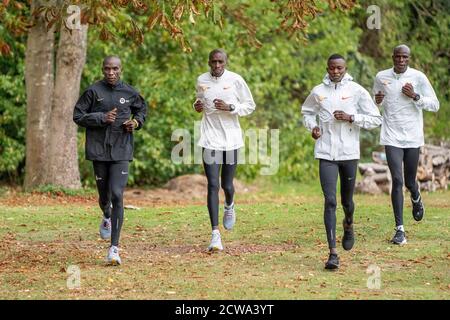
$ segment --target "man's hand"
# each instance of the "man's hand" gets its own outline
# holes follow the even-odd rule
[[[335,110],[333,114],[335,118],[335,119],[345,121],[351,122],[351,115],[348,114],[343,111],[339,110]]]
[[[316,140],[321,137],[321,132],[320,128],[316,126],[316,127],[313,128],[312,133],[312,137]]]
[[[117,114],[117,108],[114,108],[114,109],[106,113],[106,115],[105,120],[107,124],[110,124],[114,122],[116,118]]]
[[[416,95],[416,92],[415,94],[414,89],[411,83],[406,83],[402,88],[402,93],[409,97],[410,98],[414,99]]]
[[[202,102],[200,101],[202,100],[197,99],[194,104],[194,107],[197,112],[202,112],[204,108],[204,106]]]
[[[230,105],[224,102],[223,100],[219,99],[215,99],[213,100],[216,109],[226,111],[230,111],[231,109]]]
[[[132,119],[134,120],[129,120],[125,121],[122,125],[124,129],[125,132],[132,133],[134,130],[138,125],[137,120]]]
[[[375,100],[376,104],[381,104],[385,96],[385,94],[380,91],[377,91],[379,92],[375,94]]]

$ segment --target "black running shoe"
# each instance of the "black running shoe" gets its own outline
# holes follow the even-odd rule
[[[421,196],[419,196],[419,198],[417,202],[413,201],[412,197],[411,199],[412,205],[412,212],[413,218],[417,221],[421,221],[423,217],[425,211],[422,200]]]
[[[339,267],[339,258],[337,254],[329,254],[329,256],[328,260],[325,265],[325,269],[338,269]]]
[[[407,241],[405,236],[405,232],[404,232],[400,230],[396,230],[396,232],[392,240],[392,243],[399,245],[403,245],[407,243]]]
[[[353,223],[351,224],[347,224],[345,218],[343,221],[344,234],[342,240],[342,245],[345,250],[351,250],[354,244],[355,240],[353,228]]]

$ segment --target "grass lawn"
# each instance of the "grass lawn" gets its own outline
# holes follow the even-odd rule
[[[389,196],[356,195],[355,231],[356,241],[354,249],[346,253],[341,247],[343,211],[339,205],[337,215],[337,233],[341,267],[338,271],[328,271],[323,268],[328,252],[322,214],[322,194],[318,185],[289,184],[273,185],[261,183],[259,191],[249,195],[238,194],[236,198],[237,223],[233,231],[226,231],[221,227],[224,251],[217,254],[207,254],[206,249],[210,239],[210,226],[206,206],[197,202],[180,205],[150,206],[135,210],[126,210],[121,240],[122,265],[118,267],[106,266],[105,259],[109,243],[98,237],[100,214],[94,197],[84,203],[72,202],[70,197],[63,204],[37,206],[25,201],[16,205],[0,204],[0,299],[301,299],[450,299],[449,215],[450,211],[450,191],[442,191],[423,195],[426,211],[425,219],[419,224],[412,219],[410,202],[405,201],[405,222],[408,244],[401,247],[388,243],[394,233],[394,222]],[[74,281],[78,269],[80,282]],[[378,275],[380,287],[376,289]]]

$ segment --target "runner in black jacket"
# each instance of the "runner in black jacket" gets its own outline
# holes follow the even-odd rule
[[[123,192],[128,180],[128,166],[133,157],[133,131],[142,128],[147,112],[147,106],[143,98],[134,88],[120,80],[121,70],[121,62],[119,58],[114,56],[109,56],[104,59],[102,68],[104,79],[93,84],[84,92],[75,105],[73,119],[78,125],[86,128],[86,159],[92,161],[99,195],[99,203],[104,215],[100,227],[100,236],[104,239],[111,238],[111,246],[108,253],[107,259],[110,264],[120,264],[121,260],[118,251],[120,232],[123,221]]]

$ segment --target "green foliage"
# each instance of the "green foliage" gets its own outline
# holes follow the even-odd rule
[[[14,45],[14,54],[0,59],[0,68],[1,72],[0,77],[0,143],[0,180],[12,182],[20,182],[23,172],[25,153],[25,126],[26,100],[24,80],[24,42],[16,42]]]

